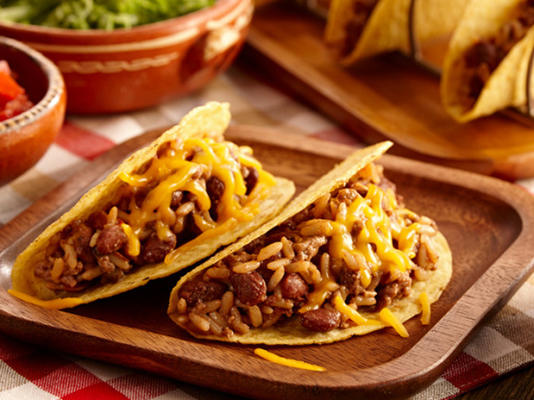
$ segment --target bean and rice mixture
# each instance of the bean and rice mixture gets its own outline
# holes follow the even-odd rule
[[[216,142],[210,139],[189,139],[184,142],[179,140],[162,144],[155,156],[132,175],[126,176],[109,205],[93,213],[85,220],[77,219],[52,237],[42,260],[35,265],[34,275],[44,280],[48,288],[59,291],[78,292],[92,285],[117,281],[140,266],[162,262],[168,253],[221,223],[229,217],[227,207],[232,206],[240,212],[246,212],[245,207],[260,177],[269,176],[252,157],[250,149],[227,142]],[[234,188],[226,188],[221,174],[222,169],[233,176]],[[209,151],[214,161],[225,165],[218,169],[213,165],[205,165],[206,155]]]
[[[297,314],[302,326],[310,331],[323,332],[355,325],[352,321],[336,310],[334,299],[339,295],[350,308],[362,311],[377,311],[410,294],[412,283],[417,280],[426,280],[431,272],[436,269],[438,256],[429,239],[438,232],[435,223],[427,217],[420,217],[403,207],[402,199],[395,194],[395,186],[382,175],[382,167],[369,164],[344,186],[324,196],[289,220],[185,282],[179,291],[176,307],[177,322],[195,332],[229,337],[235,334],[244,334],[255,328],[268,328]],[[378,215],[383,215],[390,232],[376,232],[382,240],[389,241],[390,248],[404,258],[409,265],[407,269],[395,267],[385,259],[379,259],[377,244],[366,240],[366,223]],[[356,211],[351,230],[341,237],[344,242],[352,242],[352,251],[341,250],[333,226],[333,221],[346,220],[357,202],[370,204],[380,200],[379,211],[374,216]],[[369,253],[355,251],[366,242]],[[367,261],[375,258],[374,264]]]

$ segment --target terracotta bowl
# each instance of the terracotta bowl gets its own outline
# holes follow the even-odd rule
[[[121,29],[113,31],[77,31],[16,24],[0,24],[0,34],[20,40],[43,53],[57,64],[65,79],[68,96],[68,111],[75,113],[106,113],[132,110],[154,105],[173,95],[184,94],[205,85],[218,73],[227,68],[236,56],[246,36],[253,9],[252,0],[218,0],[214,6],[180,17],[130,29]]]
[[[36,51],[21,43],[11,39],[0,37],[0,60],[6,60],[17,75],[17,81],[23,87],[34,106],[25,112],[0,123],[0,186],[21,174],[35,164],[42,156],[55,138],[61,128],[65,114],[66,99],[64,82],[58,69],[51,61]]]

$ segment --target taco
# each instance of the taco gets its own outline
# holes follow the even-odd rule
[[[150,280],[167,276],[187,267],[211,255],[222,246],[230,243],[252,231],[277,213],[295,192],[293,182],[274,177],[263,169],[248,147],[240,147],[223,139],[223,134],[230,120],[229,105],[212,102],[189,112],[178,125],[164,133],[150,145],[134,153],[99,184],[82,197],[73,208],[52,224],[17,257],[12,272],[12,294],[24,300],[52,308],[70,307],[118,294],[146,284]]]
[[[423,42],[430,39],[448,36],[452,33],[462,14],[467,2],[463,0],[332,0],[328,16],[328,20],[324,39],[339,50],[342,64],[350,65],[361,59],[373,56],[381,53],[399,50],[408,54],[415,55],[417,45],[416,41]]]
[[[331,0],[296,0],[297,4],[305,8],[312,13],[324,19],[326,19],[331,4]]]
[[[504,0],[484,1],[471,1],[452,39],[445,61],[441,86],[442,100],[449,114],[462,123],[484,115],[488,115],[507,107],[525,108],[529,99],[529,87],[530,70],[529,66],[534,48],[534,2],[529,0]]]
[[[371,332],[389,326],[406,336],[402,323],[422,311],[428,322],[430,304],[438,299],[449,281],[452,273],[452,260],[448,244],[431,219],[418,215],[404,207],[401,198],[395,195],[395,185],[383,176],[382,167],[371,162],[390,146],[391,142],[385,142],[355,153],[292,201],[278,216],[235,244],[230,246],[180,279],[171,293],[168,310],[171,319],[195,337],[232,342],[274,345],[295,345],[328,343]]]

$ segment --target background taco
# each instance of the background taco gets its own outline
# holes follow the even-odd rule
[[[361,59],[385,52],[399,50],[405,53],[411,53],[410,34],[410,26],[413,26],[413,37],[418,41],[423,41],[438,37],[450,35],[456,26],[467,3],[465,0],[332,0],[325,35],[325,40],[340,49],[343,64],[350,65]],[[410,15],[413,6],[413,21]]]
[[[429,318],[429,305],[438,299],[451,277],[452,267],[451,255],[446,241],[431,220],[406,209],[395,195],[395,186],[383,176],[381,167],[371,163],[392,144],[385,142],[355,153],[300,195],[272,220],[181,278],[171,293],[168,312],[172,320],[196,337],[232,342],[294,345],[332,342],[391,326],[405,336],[402,322],[423,311],[425,320]]]
[[[529,63],[534,47],[534,2],[526,0],[500,0],[486,1],[471,1],[454,35],[445,61],[441,86],[442,100],[448,112],[456,119],[463,122],[491,113],[510,106],[522,108],[526,106],[528,96],[527,83]]]
[[[264,171],[249,147],[240,147],[224,140],[223,135],[230,120],[229,105],[213,102],[193,110],[175,127],[164,133],[150,145],[134,153],[105,179],[80,199],[73,208],[52,224],[18,256],[12,271],[12,294],[27,301],[53,308],[69,307],[107,297],[144,285],[150,280],[170,275],[209,256],[222,246],[232,242],[251,231],[276,214],[295,192],[291,181],[275,177]]]

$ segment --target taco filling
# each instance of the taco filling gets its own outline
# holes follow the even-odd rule
[[[191,137],[184,140],[180,138],[161,144],[156,155],[147,161],[132,174],[121,173],[120,178],[122,182],[111,196],[111,201],[85,219],[76,219],[51,238],[39,261],[34,262],[34,276],[44,281],[49,289],[55,291],[78,292],[96,284],[113,283],[142,266],[171,260],[175,251],[196,238],[211,236],[239,221],[250,221],[257,212],[260,198],[276,182],[252,156],[252,149],[221,140]]]
[[[231,338],[236,335],[244,335],[256,328],[263,329],[280,325],[292,317],[299,320],[301,328],[309,332],[325,332],[379,322],[362,317],[370,314],[377,315],[399,300],[409,296],[415,282],[426,280],[437,267],[440,254],[432,243],[437,230],[434,222],[426,217],[421,217],[403,207],[403,199],[396,195],[394,184],[384,177],[381,166],[368,164],[342,186],[324,195],[292,217],[239,250],[225,257],[207,269],[203,269],[179,286],[175,301],[171,299],[172,319],[192,333],[217,338]],[[385,312],[379,315],[396,322]]]
[[[364,30],[365,26],[378,2],[378,0],[354,0],[352,6],[352,8],[347,11],[351,12],[352,16],[345,25],[345,40],[341,52],[342,56],[348,56],[355,48],[358,41]]]
[[[528,31],[534,24],[534,0],[527,0],[518,4],[512,18],[502,26],[494,36],[479,40],[472,45],[465,53],[463,58],[463,62],[465,70],[465,94],[461,97],[465,99],[465,108],[471,108],[478,98],[494,70],[498,67],[501,62],[515,45],[524,38]]]

